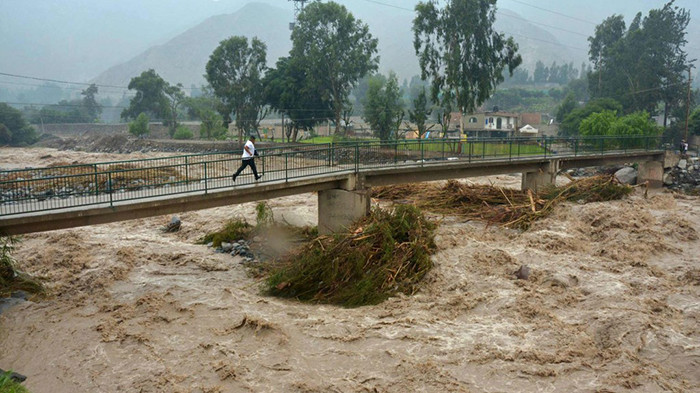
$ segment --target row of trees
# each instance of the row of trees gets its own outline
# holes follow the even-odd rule
[[[98,121],[102,112],[102,106],[97,100],[98,88],[95,84],[91,84],[85,89],[81,91],[81,99],[60,100],[57,104],[47,105],[38,110],[29,108],[25,109],[24,113],[31,123],[35,124],[56,123],[93,123]]]
[[[572,62],[559,65],[554,61],[550,66],[546,66],[542,61],[537,61],[535,68],[531,74],[529,70],[523,68],[519,68],[514,71],[513,75],[505,80],[504,86],[519,86],[535,84],[553,84],[566,85],[572,81],[585,76],[589,71],[585,63],[581,65],[580,69],[576,68]]]
[[[257,133],[260,121],[271,109],[287,118],[287,136],[295,139],[300,130],[309,130],[318,123],[330,119],[334,121],[336,135],[342,134],[353,110],[349,94],[362,78],[378,69],[377,40],[370,34],[368,26],[355,18],[345,7],[333,2],[311,2],[299,15],[292,34],[292,48],[288,56],[279,59],[271,70],[266,67],[266,45],[256,38],[232,37],[221,42],[211,55],[206,67],[205,77],[211,89],[200,99],[185,99],[181,86],[171,86],[150,69],[133,79],[128,87],[138,92],[121,116],[133,119],[143,112],[165,120],[173,133],[177,128],[177,109],[182,106],[206,122],[220,120],[224,130],[233,121],[241,134]],[[424,130],[425,121],[430,114],[429,101],[441,108],[442,119],[449,119],[450,111],[472,112],[493,94],[497,85],[504,80],[504,70],[512,73],[521,62],[514,40],[496,32],[492,28],[495,17],[495,0],[451,0],[442,7],[434,0],[418,3],[413,24],[415,50],[419,58],[422,79],[429,82],[429,94],[424,88],[417,93],[409,118]],[[381,139],[392,138],[404,117],[403,103],[396,76],[392,74],[387,78],[376,76],[368,80],[366,98],[363,102],[365,118]]]
[[[690,20],[688,11],[674,5],[674,1],[670,1],[661,8],[651,10],[644,18],[639,12],[627,27],[622,15],[612,15],[596,27],[594,35],[589,38],[590,45],[589,56],[594,68],[589,77],[589,91],[592,98],[613,98],[620,102],[625,113],[640,111],[656,114],[661,102],[665,120],[673,109],[682,106],[687,95],[685,87],[687,80],[685,76],[691,66],[684,48],[686,42],[686,29]]]
[[[688,11],[674,5],[672,0],[659,9],[650,10],[647,16],[638,13],[627,27],[622,15],[612,15],[596,27],[594,35],[589,38],[590,47],[589,56],[594,68],[581,81],[587,82],[587,91],[591,100],[581,106],[582,96],[573,90],[569,92],[557,110],[556,118],[560,123],[560,133],[564,135],[587,134],[604,135],[610,133],[625,134],[636,128],[638,134],[659,133],[665,130],[671,136],[679,137],[684,134],[686,114],[695,106],[695,94],[689,95],[686,76],[693,62],[688,60],[684,47],[686,43],[686,29],[690,19]],[[656,128],[651,122],[651,116],[663,115],[664,128]],[[667,128],[669,119],[677,120]],[[692,115],[689,130],[693,132]]]

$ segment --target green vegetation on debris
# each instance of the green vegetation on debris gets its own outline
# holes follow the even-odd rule
[[[201,244],[207,244],[212,242],[214,247],[220,247],[222,242],[234,242],[240,239],[248,239],[254,228],[242,218],[237,218],[228,221],[222,229],[218,231],[206,234],[200,241]]]
[[[16,238],[7,236],[0,236],[0,297],[6,297],[17,291],[24,291],[31,294],[45,294],[45,287],[38,281],[27,274],[16,269],[14,258],[12,256],[12,252],[18,240]]]
[[[29,393],[29,391],[23,386],[10,378],[11,372],[7,372],[0,375],[0,393]]]
[[[349,307],[377,304],[398,293],[411,294],[417,291],[420,281],[432,267],[431,254],[435,249],[434,236],[435,225],[426,219],[418,208],[408,205],[400,205],[391,210],[375,209],[366,217],[357,223],[350,233],[334,236],[321,236],[309,242],[271,271],[265,290],[273,296],[293,298],[303,301],[334,304]]]

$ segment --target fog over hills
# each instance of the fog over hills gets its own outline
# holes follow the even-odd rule
[[[261,3],[249,3],[235,13],[213,16],[163,44],[152,47],[128,61],[110,68],[93,80],[99,84],[127,86],[131,78],[150,68],[155,69],[163,78],[172,83],[181,83],[188,88],[192,84],[199,86],[204,83],[205,66],[211,54],[221,41],[231,36],[242,35],[251,38],[256,36],[267,44],[268,62],[272,67],[278,57],[286,55],[291,47],[288,25],[293,18],[292,9],[287,10]]]
[[[220,41],[234,35],[241,35],[251,38],[256,36],[268,45],[268,64],[273,67],[277,58],[287,55],[291,47],[290,34],[287,23],[293,19],[292,11],[262,3],[249,3],[237,12],[211,17],[162,45],[152,47],[127,62],[113,67],[98,76],[94,81],[99,84],[126,85],[131,78],[150,68],[154,69],[170,83],[182,83],[186,86],[194,85],[198,86],[205,83],[203,76],[209,56]],[[379,40],[380,72],[395,71],[402,78],[409,78],[420,73],[412,42],[413,36],[411,29],[413,13],[400,10],[392,13],[368,15],[363,21],[369,25],[371,33]],[[546,31],[525,21],[522,17],[508,10],[499,10],[499,15],[507,15],[519,23],[511,23],[504,17],[497,17],[496,30],[507,29],[519,43],[524,67],[533,68],[536,61],[541,60],[548,64],[554,61],[559,63],[571,61],[573,57],[566,47],[557,44],[556,38]]]
[[[250,0],[0,0],[0,72],[46,78],[84,82],[93,80],[109,84],[126,85],[130,78],[149,68],[154,68],[172,83],[182,82],[185,86],[203,83],[204,64],[219,41],[233,35],[259,36],[268,46],[268,60],[271,66],[277,57],[286,55],[290,47],[288,24],[293,18],[293,6],[289,0],[262,0],[244,7]],[[593,33],[596,24],[612,14],[623,14],[628,23],[639,10],[646,15],[649,9],[663,7],[664,0],[498,0],[497,29],[513,36],[519,44],[525,67],[531,69],[537,60],[560,63],[573,61],[577,68],[587,58],[588,44],[586,39]],[[411,25],[417,0],[335,0],[347,7],[354,15],[369,24],[372,34],[379,38],[381,62],[380,71],[394,70],[403,78],[418,74],[418,66],[413,54]],[[700,3],[696,0],[676,0],[676,5],[690,10],[692,19],[688,31],[689,44],[686,48],[692,58],[700,58]],[[0,81],[18,81],[0,77]],[[5,83],[0,88],[14,87]]]

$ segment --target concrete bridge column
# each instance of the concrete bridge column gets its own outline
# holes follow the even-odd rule
[[[652,188],[661,188],[663,185],[664,163],[659,161],[648,161],[639,163],[638,170],[637,183],[641,184],[648,181],[649,187]]]
[[[318,191],[318,228],[319,234],[329,234],[344,231],[354,222],[368,214],[370,210],[370,206],[371,198],[369,189],[364,188],[362,182],[358,180],[357,175],[352,175],[349,179],[344,189],[335,189]]]
[[[525,190],[529,189],[533,191],[555,184],[556,176],[560,168],[560,164],[558,160],[553,160],[539,168],[536,172],[525,172],[522,174],[521,189]]]

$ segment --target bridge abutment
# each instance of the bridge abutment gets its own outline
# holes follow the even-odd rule
[[[664,163],[659,161],[648,161],[644,162],[639,162],[638,167],[637,183],[641,184],[647,181],[650,188],[661,188],[663,185]]]
[[[560,168],[560,164],[558,160],[551,160],[548,164],[544,165],[534,172],[522,172],[521,190],[529,190],[535,191],[555,184],[556,176]]]
[[[329,234],[344,231],[354,222],[368,214],[370,209],[370,203],[371,199],[369,190],[354,190],[333,189],[318,191],[318,228],[319,234]]]

